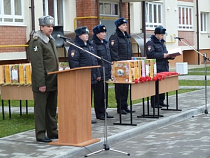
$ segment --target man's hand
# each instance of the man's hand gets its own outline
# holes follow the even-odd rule
[[[97,77],[97,81],[100,81],[101,79],[101,77]]]
[[[39,91],[43,93],[46,91],[46,86],[41,86],[43,87],[39,87]]]
[[[164,53],[164,58],[168,58],[169,54]]]

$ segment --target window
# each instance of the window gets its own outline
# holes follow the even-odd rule
[[[193,11],[192,7],[179,6],[179,29],[186,30],[192,30],[193,28]]]
[[[149,28],[153,29],[154,28],[158,26],[158,25],[162,25],[162,4],[161,4],[146,2],[146,16],[145,14],[146,18],[145,16],[146,20],[146,27]]]
[[[201,32],[205,33],[206,31],[207,33],[207,13],[201,13],[201,18],[200,16],[201,22]]]
[[[55,18],[55,25],[62,26],[64,26],[64,15],[65,11],[64,2],[65,4],[64,0],[43,0],[43,3],[44,15],[49,15]]]
[[[10,24],[14,25],[15,23],[15,25],[20,24],[24,24],[24,19],[23,14],[24,16],[23,9],[24,11],[23,6],[24,0],[0,0],[0,24]]]
[[[105,15],[114,16],[118,16],[119,15],[118,11],[119,13],[118,8],[119,8],[117,3],[106,3],[108,2],[105,3],[101,2],[100,4],[99,2],[100,14],[101,15]]]

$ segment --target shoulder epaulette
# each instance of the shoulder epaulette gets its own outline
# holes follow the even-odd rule
[[[38,38],[38,36],[36,36],[32,39],[37,40]]]

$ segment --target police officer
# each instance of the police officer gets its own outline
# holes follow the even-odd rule
[[[146,43],[146,50],[147,58],[152,59],[156,59],[157,69],[157,73],[162,72],[167,72],[169,71],[169,67],[168,60],[173,58],[169,58],[168,52],[164,43],[165,43],[164,37],[166,30],[163,26],[157,26],[155,29],[154,34],[156,35],[152,35],[150,40]],[[157,94],[155,97],[155,104],[154,101],[154,96],[151,97],[151,103],[152,107],[159,108],[157,107],[162,108],[162,106],[168,106],[164,103],[165,97],[165,93],[161,94],[159,94],[159,104],[158,101]],[[157,87],[156,88],[157,90]]]
[[[36,140],[42,142],[51,142],[51,139],[57,139],[58,137],[57,123],[56,119],[57,99],[57,74],[50,75],[49,76],[47,72],[58,71],[58,59],[57,52],[55,44],[55,41],[51,35],[53,31],[54,22],[54,18],[50,16],[44,16],[39,18],[40,30],[35,34],[34,38],[30,41],[29,48],[29,52],[32,68],[32,87],[34,98],[34,106],[35,124],[35,128]]]
[[[116,32],[112,35],[111,35],[109,40],[110,44],[110,48],[111,60],[114,61],[126,60],[130,60],[133,55],[132,46],[130,38],[131,36],[126,32],[127,30],[127,20],[124,18],[119,18],[119,19],[115,21],[116,28]],[[131,112],[128,108],[127,100],[128,96],[128,84],[115,84],[115,95],[117,103],[117,112],[122,114],[126,114]],[[121,109],[120,107],[121,105]]]
[[[105,81],[107,81],[108,80],[111,78],[111,64],[106,62],[104,62],[105,72],[105,79],[106,80],[104,81],[103,71],[103,66],[102,61],[98,59],[98,64],[101,65],[100,70],[100,72],[101,80],[98,80],[95,86],[94,95],[94,104],[96,116],[97,119],[103,120],[105,119],[105,115],[104,96],[104,83],[105,82],[105,86],[106,98],[106,108],[108,104],[108,84]],[[94,34],[92,39],[96,50],[97,55],[108,61],[111,61],[110,51],[108,41],[105,39],[106,35],[106,27],[103,25],[98,25],[93,28],[93,32]],[[113,116],[107,114],[107,118],[113,118]]]
[[[82,67],[87,66],[94,66],[98,65],[97,58],[88,53],[82,50],[77,48],[74,46],[70,46],[69,50],[68,51],[68,56],[70,68]],[[74,40],[75,44],[80,47],[92,53],[96,54],[95,50],[92,43],[89,40],[89,32],[88,28],[83,26],[84,27],[78,27],[75,31],[76,36]],[[94,69],[91,69],[91,90],[93,91],[96,83],[101,80],[101,78],[98,67]],[[92,120],[92,123],[96,123],[96,121]]]

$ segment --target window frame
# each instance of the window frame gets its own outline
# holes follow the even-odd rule
[[[187,6],[178,6],[178,30],[188,31],[192,31],[193,29],[193,7]],[[183,10],[184,8],[184,13],[185,13],[183,17]],[[187,14],[189,16],[186,16],[186,12]],[[183,22],[184,19],[184,24]],[[191,20],[191,25],[190,23]],[[191,13],[190,11],[191,9]]]
[[[208,23],[208,13],[206,12],[201,12],[200,16],[201,22],[201,33],[207,33]]]
[[[99,3],[99,7],[100,9],[100,4],[103,4],[103,7],[104,8],[104,3],[105,4],[110,4],[111,6],[111,12],[110,10],[111,13],[110,14],[106,14],[104,13],[104,9],[103,10],[103,12],[101,15],[99,12],[100,16],[107,16],[118,17],[119,15],[119,3],[113,2],[102,1],[100,2]],[[117,12],[118,12],[116,16],[116,14],[112,14],[113,12],[112,5],[114,5],[112,4],[117,5],[117,10],[118,8]]]
[[[57,9],[58,5],[57,1],[59,0],[53,0],[53,4],[54,4],[53,8],[54,12],[55,26],[63,26],[64,28],[65,24],[65,19],[64,21],[65,17],[65,0],[62,0],[63,2],[62,6],[63,10],[62,9],[63,18],[62,23],[63,21],[63,25],[58,25],[58,10]],[[44,4],[43,9],[44,9],[43,12],[44,16],[49,15],[48,2],[48,0],[44,0],[43,3],[44,3],[43,6]]]
[[[4,0],[0,0],[0,16],[1,18],[0,25],[7,25],[12,26],[10,25],[15,26],[21,26],[25,24],[24,13],[24,0],[20,0],[21,2],[21,15],[15,15],[15,0],[11,0],[11,4],[10,2],[11,8],[11,15],[5,15],[4,12],[5,8],[4,7]],[[5,19],[8,19],[6,18],[11,19],[13,20],[10,22],[5,22]],[[21,19],[23,21],[21,22],[16,22],[17,19]]]
[[[163,18],[162,13],[163,15],[162,11],[163,13],[163,4],[161,3],[146,2],[145,5],[146,12],[145,16],[146,22],[146,29],[148,29],[155,30],[153,29],[160,25],[163,25]],[[154,14],[154,7],[156,7],[156,14]],[[150,10],[150,4],[151,6],[151,13]],[[150,23],[150,17],[152,21]],[[155,21],[155,18],[157,22],[153,22]]]

